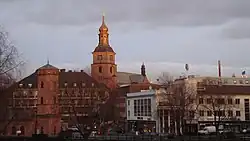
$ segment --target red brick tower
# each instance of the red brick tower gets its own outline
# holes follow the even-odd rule
[[[91,65],[91,73],[92,77],[98,81],[98,82],[106,84],[109,88],[115,88],[117,83],[116,80],[117,66],[115,63],[115,57],[116,53],[114,52],[112,48],[109,44],[109,37],[108,28],[105,23],[104,19],[104,15],[102,18],[102,24],[99,29],[99,41],[98,45],[92,53],[93,55],[93,62]]]
[[[38,133],[42,133],[50,135],[55,135],[60,132],[61,126],[60,122],[61,118],[59,112],[58,94],[59,92],[59,69],[49,64],[49,61],[47,64],[37,70],[37,75],[38,95],[38,102],[37,106],[36,119],[35,128],[37,132]]]

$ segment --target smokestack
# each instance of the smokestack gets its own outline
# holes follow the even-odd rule
[[[221,79],[221,63],[219,59],[218,61],[218,74]]]

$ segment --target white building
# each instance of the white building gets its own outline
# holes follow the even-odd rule
[[[143,130],[145,132],[157,132],[157,111],[155,90],[145,90],[147,91],[143,91],[134,93],[128,93],[126,99],[126,112],[128,124],[128,130],[135,130],[139,131]]]

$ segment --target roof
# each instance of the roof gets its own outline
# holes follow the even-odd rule
[[[55,67],[54,66],[49,64],[48,62],[47,64],[37,69],[59,69]]]
[[[144,97],[147,96],[145,97],[151,96],[155,96],[156,91],[154,90],[150,90],[146,91],[138,92],[131,93],[127,93],[126,97],[127,95],[127,98]]]
[[[115,51],[111,48],[113,47],[107,46],[98,45],[95,49],[94,52],[113,52]]]
[[[86,73],[84,72],[59,72],[59,86],[60,88],[65,87],[65,83],[67,83],[67,87],[82,87],[84,82],[85,87],[99,87],[108,88],[103,84],[99,83]],[[37,73],[35,72],[30,75],[26,77],[17,83],[23,85],[22,88],[30,88],[30,86],[28,85],[32,84],[32,88],[37,88]],[[77,84],[76,85],[76,86],[73,85]],[[91,85],[94,84],[94,86]]]
[[[218,95],[224,94],[231,95],[241,95],[250,94],[250,87],[245,85],[221,85],[223,86],[215,85],[206,85],[205,88],[205,90],[198,91],[198,94],[203,94],[201,95],[205,94]]]
[[[97,87],[107,87],[103,84],[99,83],[93,78],[86,73],[84,72],[60,72],[59,75],[59,87],[64,87],[64,84],[67,83],[68,85],[68,87],[73,87],[74,83],[75,83],[79,86],[82,86],[82,83],[85,83],[85,87],[93,87],[92,84],[94,84],[96,88]]]
[[[145,82],[145,79],[148,79],[146,77],[140,74],[133,73],[123,72],[117,72],[117,81],[119,85],[129,84],[134,83],[141,83]]]

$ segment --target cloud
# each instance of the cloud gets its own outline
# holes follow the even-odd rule
[[[222,35],[227,38],[234,39],[245,39],[250,38],[250,19],[237,19],[233,21],[227,24],[226,24],[222,30]]]
[[[64,0],[47,0],[39,1],[29,0],[15,1],[11,1],[0,1],[1,5],[0,7],[3,12],[1,13],[2,17],[9,17],[10,23],[15,17],[16,21],[21,21],[25,20],[33,23],[51,25],[73,25],[84,26],[99,22],[102,11],[105,11],[109,22],[113,24],[126,22],[127,24],[138,23],[154,26],[164,26],[168,25],[179,26],[187,25],[191,26],[206,25],[213,25],[222,24],[229,21],[233,18],[250,18],[250,8],[249,10],[250,1],[220,0],[221,1],[213,0],[191,0],[187,1],[179,0],[171,1],[173,0],[158,0],[145,2],[144,0],[129,0],[121,2],[116,0],[105,0],[107,1],[99,0],[92,1],[84,0],[76,0],[72,1]],[[10,18],[10,13],[14,18]],[[12,8],[12,11],[8,10]]]

